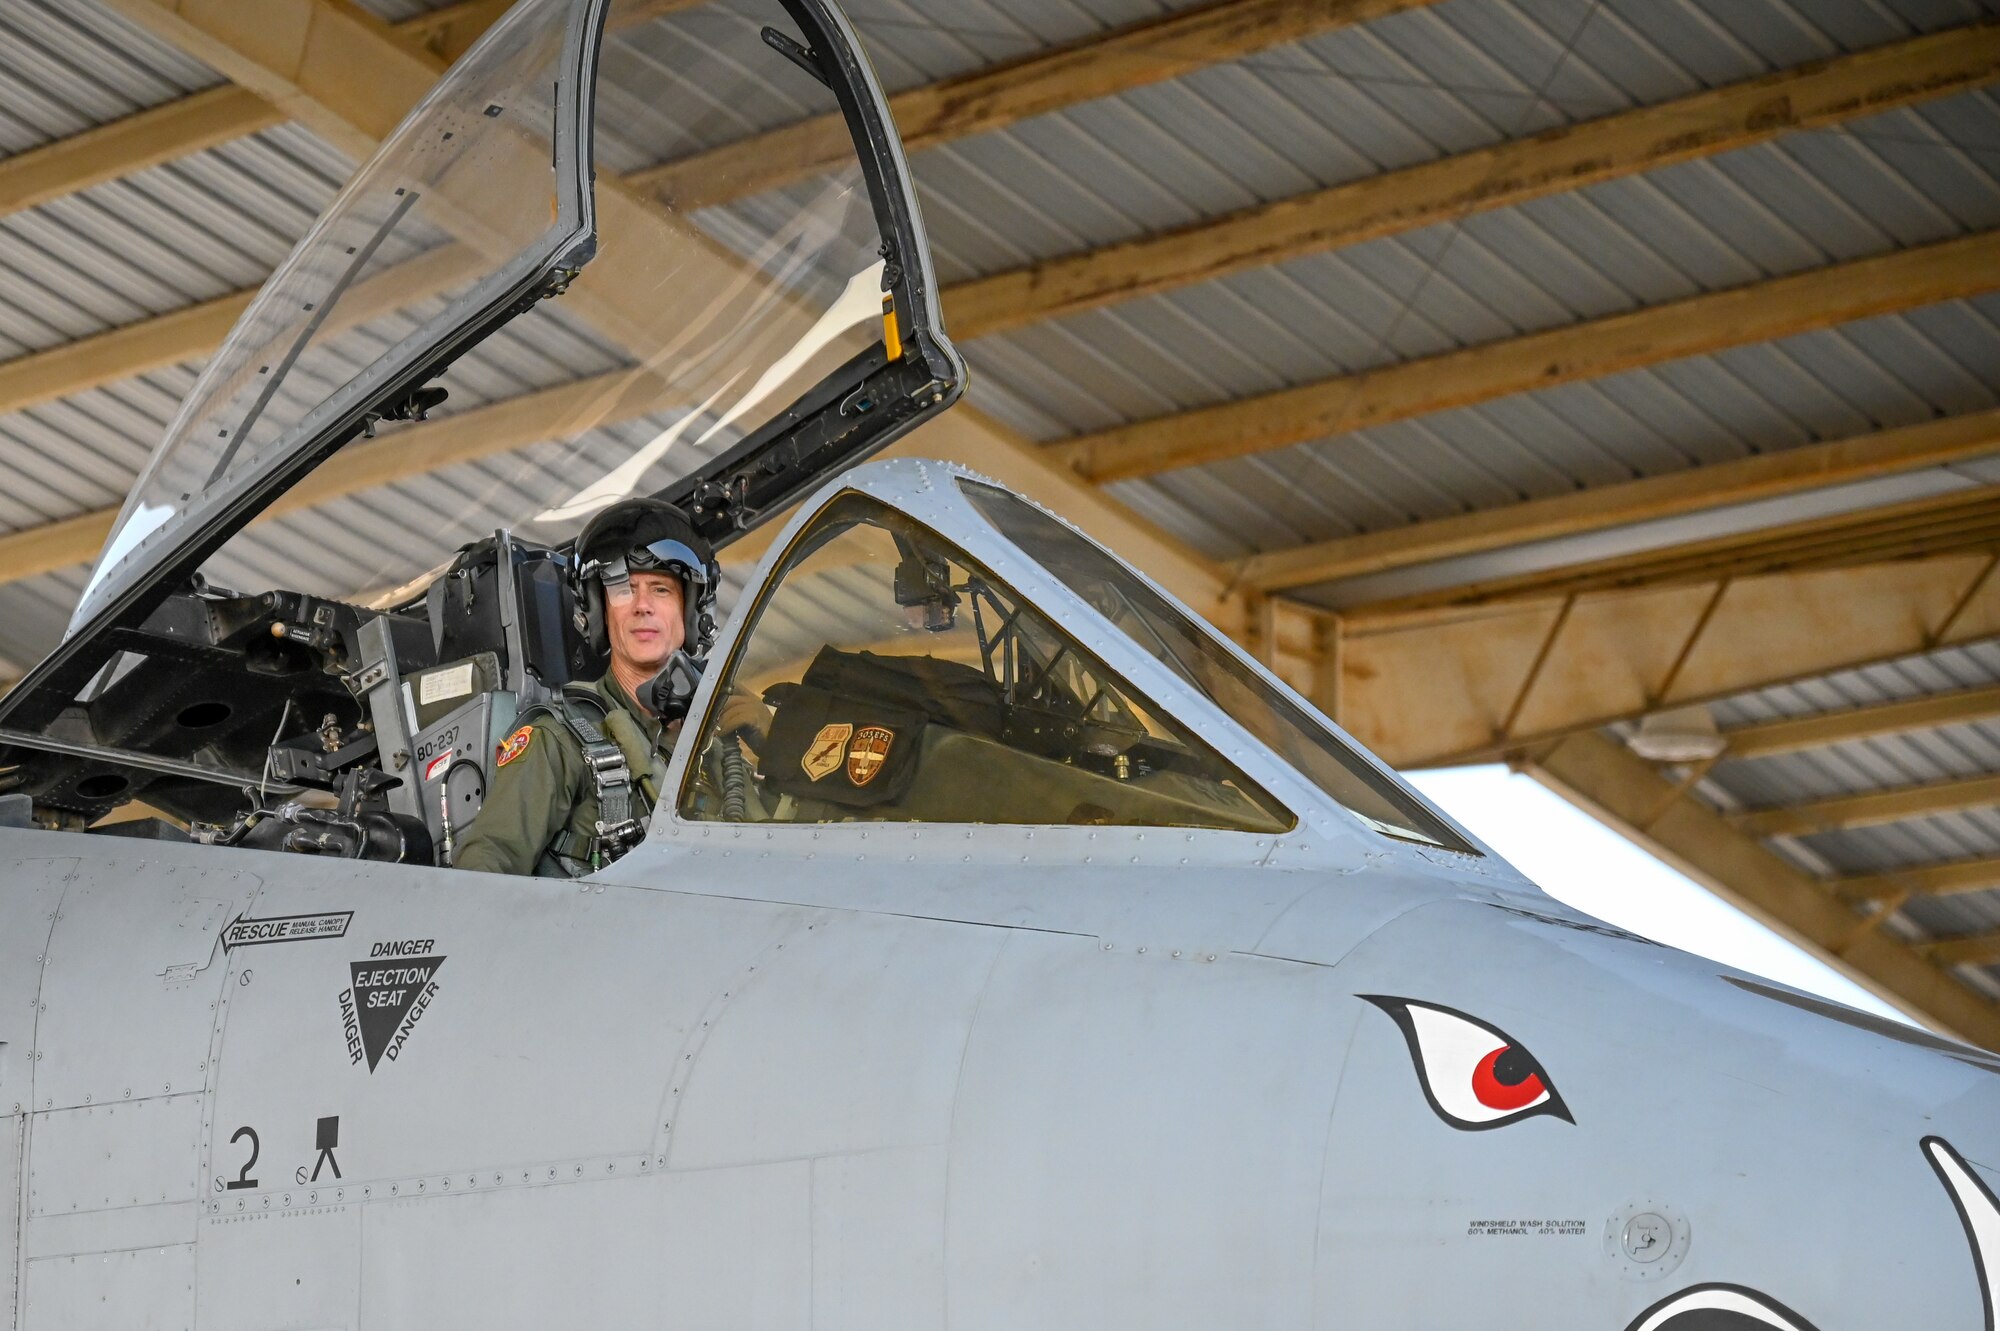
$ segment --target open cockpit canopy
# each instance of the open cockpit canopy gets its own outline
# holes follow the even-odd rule
[[[513,306],[547,292],[590,258],[593,249],[586,80],[596,46],[587,7],[558,0],[528,0],[509,14],[346,185],[260,292],[190,392],[128,496],[70,624],[74,634],[198,539],[201,528],[227,525],[226,510],[249,505],[352,436],[356,414],[392,415],[442,355],[475,341]]]
[[[716,0],[699,6],[522,0],[439,83],[329,203],[203,372],[128,496],[60,647],[0,704],[0,732],[63,732],[67,742],[254,772],[274,732],[357,722],[358,635],[380,613],[435,654],[453,646],[424,590],[447,565],[460,574],[448,596],[473,596],[467,546],[514,549],[525,572],[507,586],[554,593],[565,545],[594,511],[623,497],[654,493],[682,504],[719,546],[957,399],[964,366],[942,335],[926,240],[885,100],[846,21],[827,0]],[[26,784],[39,799],[89,818],[134,790],[77,753],[29,760]],[[499,673],[532,693],[587,667],[550,605],[542,641],[497,650]],[[740,143],[785,125],[811,129],[809,153],[781,174]],[[291,672],[315,683],[310,699],[262,683]]]
[[[275,585],[338,600],[376,599],[446,563],[458,548],[502,528],[533,542],[562,544],[594,510],[625,495],[661,493],[688,506],[719,545],[956,398],[964,368],[941,335],[926,243],[884,100],[843,17],[823,0],[724,0],[696,7],[608,4],[608,0],[522,0],[448,74],[338,194],[257,297],[194,387],[128,497],[73,617],[62,652],[69,694],[104,661],[87,641],[142,622],[167,596],[199,586],[257,589]],[[774,188],[767,165],[730,150],[762,130],[815,124],[814,158]]]

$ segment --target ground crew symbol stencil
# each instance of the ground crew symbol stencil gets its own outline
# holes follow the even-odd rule
[[[341,994],[340,1002],[350,1062],[365,1061],[371,1074],[385,1058],[394,1062],[438,991],[435,977],[445,958],[441,955],[410,955],[432,945],[427,941],[375,944],[369,960],[350,964],[351,988]]]
[[[308,1182],[318,1182],[322,1168],[331,1168],[333,1179],[341,1179],[341,1172],[332,1152],[338,1147],[339,1129],[339,1116],[319,1117],[317,1122],[316,1141],[318,1155]]]

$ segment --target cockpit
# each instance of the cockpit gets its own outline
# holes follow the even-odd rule
[[[1402,841],[1462,851],[1471,849],[1450,826],[1126,565],[1039,506],[960,469],[901,462],[870,468],[806,519],[771,568],[721,664],[717,693],[751,692],[774,710],[767,736],[723,734],[719,708],[705,726],[679,792],[679,816],[692,821],[795,823],[903,822],[1208,829],[1273,835],[1296,827],[1297,813],[1220,746],[1222,729],[1189,712],[1189,698],[1243,731],[1376,832]],[[1132,678],[1132,663],[1161,670],[1176,694],[1165,703]],[[889,498],[914,491],[935,509],[935,526]]]
[[[965,387],[965,366],[945,336],[922,222],[882,93],[845,19],[825,0],[736,0],[621,21],[605,0],[523,0],[470,51],[331,201],[206,368],[130,493],[61,646],[0,704],[0,822],[403,863],[444,864],[485,800],[496,748],[525,711],[606,668],[582,629],[569,544],[592,514],[633,495],[671,500],[720,551],[950,406]],[[751,695],[770,711],[762,734],[720,733],[722,708],[696,706],[665,807],[683,820],[770,824],[916,822],[1199,828],[1276,835],[1297,824],[1296,809],[1217,734],[1236,728],[1385,837],[1468,852],[1444,820],[1122,563],[1034,505],[960,472],[939,472],[951,521],[857,484],[815,506],[746,586],[702,696]],[[809,121],[826,125],[826,161],[779,186],[722,147],[759,128]]]
[[[1295,821],[1281,804],[990,569],[905,514],[855,492],[837,497],[788,550],[727,668],[730,687],[763,698],[774,719],[752,755],[741,737],[713,733],[690,771],[681,802],[682,816],[697,819],[785,822],[881,821],[1206,827],[1281,833]]]

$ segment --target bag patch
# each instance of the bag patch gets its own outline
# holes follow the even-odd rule
[[[768,791],[849,808],[871,808],[894,804],[911,788],[923,749],[927,723],[920,713],[862,698],[835,695],[813,686],[785,683],[767,691],[765,701],[775,707],[771,731],[757,750],[758,768]]]
[[[801,767],[809,779],[817,781],[839,769],[843,760],[843,752],[855,728],[851,724],[831,723],[821,727],[801,758]]]
[[[847,775],[856,787],[864,787],[877,776],[884,766],[895,733],[891,730],[880,726],[867,726],[856,733],[847,751],[846,761]]]
[[[534,734],[534,727],[530,725],[523,725],[505,739],[498,748],[496,768],[503,767],[526,751]]]

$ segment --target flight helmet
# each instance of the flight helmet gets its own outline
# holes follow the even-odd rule
[[[715,612],[721,572],[710,547],[679,507],[665,501],[643,497],[623,500],[602,510],[592,518],[576,540],[570,571],[577,627],[597,654],[607,651],[606,598],[626,594],[631,572],[667,572],[680,578],[683,588],[685,636],[682,650],[697,660],[705,658],[718,629]]]

